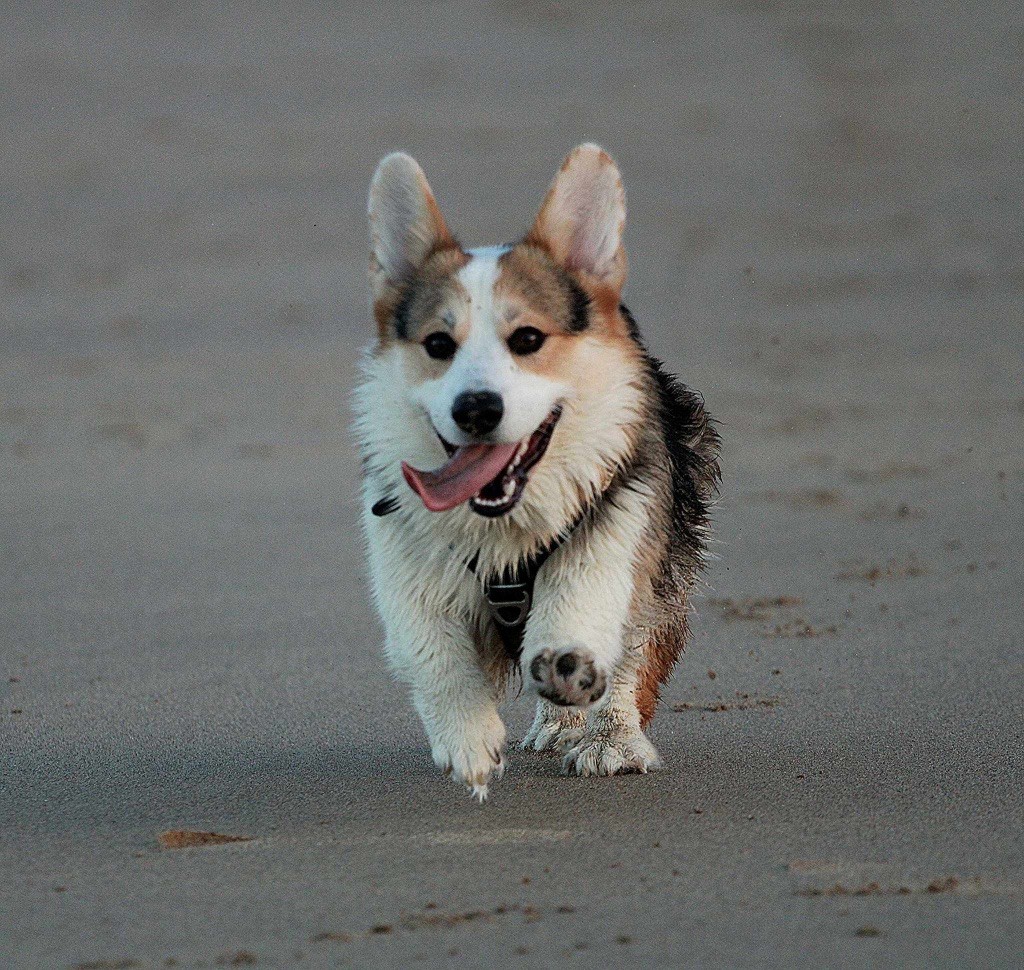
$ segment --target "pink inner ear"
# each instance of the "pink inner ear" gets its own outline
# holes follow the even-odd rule
[[[622,286],[627,269],[622,246],[622,234],[625,222],[625,197],[618,170],[610,156],[596,145],[588,143],[577,147],[567,156],[548,193],[528,238],[546,245],[554,257],[569,268],[601,278],[610,285]]]
[[[594,212],[590,211],[585,213],[574,229],[566,261],[571,267],[599,275],[606,269],[613,258],[618,247],[618,236],[607,224],[597,221]]]
[[[591,177],[568,187],[558,206],[562,216],[557,231],[568,242],[563,257],[569,267],[600,276],[611,269],[620,244],[623,221],[623,206],[618,176],[614,169],[587,173]]]

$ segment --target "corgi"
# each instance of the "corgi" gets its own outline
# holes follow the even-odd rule
[[[370,274],[376,334],[355,396],[356,428],[363,464],[363,521],[373,595],[386,632],[385,653],[397,677],[408,685],[437,766],[482,801],[506,768],[506,730],[497,707],[514,677],[537,696],[536,714],[521,748],[562,753],[562,771],[588,777],[650,771],[660,760],[645,731],[686,640],[690,592],[706,559],[710,510],[719,482],[719,437],[699,396],[679,383],[646,350],[636,323],[620,299],[628,268],[623,242],[626,208],[622,179],[610,155],[594,144],[583,144],[567,155],[526,237],[517,243],[468,250],[452,236],[420,165],[405,153],[392,153],[380,161],[369,190]]]

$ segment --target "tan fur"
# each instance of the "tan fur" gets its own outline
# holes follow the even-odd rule
[[[686,634],[686,626],[685,622],[676,627],[666,627],[659,631],[647,644],[644,649],[644,662],[641,668],[636,696],[636,700],[641,719],[641,729],[645,729],[653,717],[660,698],[661,688],[668,680],[684,649]]]
[[[394,339],[393,318],[399,302],[407,298],[410,304],[410,318],[425,323],[431,319],[432,312],[442,310],[457,285],[454,276],[469,261],[469,257],[455,241],[449,238],[430,252],[412,280],[390,282],[384,287],[380,296],[374,303],[373,312],[377,324],[380,343],[384,347]],[[415,342],[425,336],[427,331],[408,334],[409,339]],[[413,287],[411,294],[406,292],[407,287]]]
[[[545,322],[544,332],[563,331],[568,332],[571,324],[567,294],[567,280],[546,249],[536,244],[523,243],[516,246],[500,257],[501,272],[495,287],[495,293],[518,309],[525,309]],[[507,324],[508,332],[526,323],[517,319]]]
[[[591,366],[588,372],[581,373],[574,355],[575,345],[581,341],[599,341],[610,350],[631,359],[638,357],[638,349],[628,334],[628,327],[619,310],[619,291],[612,286],[586,274],[573,274],[572,279],[590,299],[589,326],[579,333],[572,333],[567,271],[557,264],[544,243],[535,241],[515,246],[500,258],[501,272],[494,290],[515,313],[514,319],[503,324],[502,333],[507,337],[520,326],[534,326],[549,336],[538,353],[519,358],[519,366],[578,386],[592,380],[600,380],[599,368]]]
[[[686,635],[685,612],[680,610],[668,616],[657,606],[666,594],[662,572],[669,528],[664,509],[658,508],[652,517],[643,553],[635,567],[635,591],[631,614],[640,620],[646,636],[641,649],[642,657],[638,670],[636,701],[641,720],[641,727],[645,728],[654,715],[660,696],[661,687],[667,682],[684,649]]]

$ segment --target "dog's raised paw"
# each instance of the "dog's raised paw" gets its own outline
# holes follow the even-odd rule
[[[575,646],[557,650],[544,650],[531,660],[529,671],[535,688],[541,697],[559,706],[586,707],[595,703],[604,695],[608,684],[608,677],[598,664],[590,651],[583,647]]]
[[[587,734],[565,754],[562,764],[562,774],[575,774],[581,777],[602,776],[630,773],[646,773],[659,767],[661,763],[656,749],[639,728],[631,729],[622,728],[605,733]]]

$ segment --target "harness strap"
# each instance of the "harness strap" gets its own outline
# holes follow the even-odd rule
[[[507,568],[497,576],[485,578],[483,582],[483,592],[492,618],[506,651],[512,660],[518,661],[522,651],[523,636],[533,602],[534,587],[541,568],[551,555],[567,541],[585,517],[585,512],[565,530],[559,533],[545,546],[524,560]],[[479,557],[479,552],[465,565],[476,576]]]
[[[585,510],[566,530],[557,534],[550,543],[516,566],[507,568],[499,576],[483,579],[483,591],[491,615],[507,653],[513,661],[518,661],[522,651],[523,635],[532,605],[534,588],[540,569],[551,555],[570,538],[589,510]],[[392,495],[386,495],[373,505],[371,512],[378,517],[388,516],[399,508],[399,501]],[[478,552],[465,566],[476,576],[479,556]]]
[[[482,583],[484,596],[490,613],[508,656],[517,663],[521,655],[523,636],[532,606],[535,584],[541,568],[554,552],[569,540],[580,524],[602,504],[608,501],[613,494],[631,476],[634,463],[632,459],[627,465],[618,469],[611,482],[595,503],[584,508],[575,521],[543,547],[525,560],[507,568],[497,576],[484,578]],[[375,516],[386,516],[399,509],[401,503],[392,495],[386,495],[375,503],[371,510]],[[468,570],[477,576],[479,551],[465,564]]]

